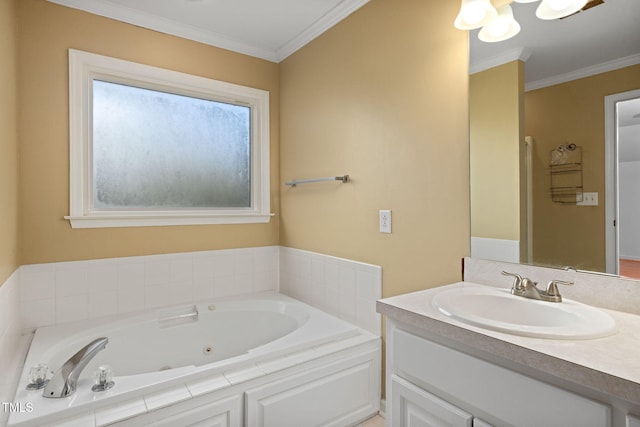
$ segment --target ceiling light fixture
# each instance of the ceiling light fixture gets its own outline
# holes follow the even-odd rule
[[[498,13],[494,6],[491,4],[490,0],[462,0],[462,3],[460,11],[454,23],[455,27],[462,30],[468,30],[482,27],[490,22],[497,17]]]
[[[514,36],[519,32],[521,28],[517,21],[514,19],[511,5],[507,4],[502,6],[498,10],[498,16],[482,28],[479,33],[478,36],[481,41],[488,42],[499,42],[510,38]]]
[[[584,7],[589,0],[542,0],[536,11],[536,16],[541,19],[548,20],[558,19],[572,14],[578,11]]]
[[[460,11],[454,22],[455,27],[462,30],[470,30],[483,27],[478,36],[480,40],[487,42],[499,42],[515,36],[520,30],[520,26],[514,18],[511,3],[530,3],[541,0],[462,0]],[[579,11],[587,4],[589,0],[542,0],[536,11],[536,17],[545,20],[551,20],[565,17]]]

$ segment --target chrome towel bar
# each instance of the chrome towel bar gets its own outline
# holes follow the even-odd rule
[[[345,183],[349,182],[349,175],[345,175],[341,176],[336,176],[320,178],[300,180],[294,180],[285,182],[285,185],[288,185],[292,187],[296,187],[299,184],[313,183],[317,182],[336,181],[341,181]]]

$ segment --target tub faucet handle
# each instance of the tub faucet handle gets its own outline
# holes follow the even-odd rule
[[[108,390],[114,386],[113,375],[114,377],[113,369],[108,365],[103,365],[98,367],[94,373],[94,378],[95,382],[91,390],[94,392],[100,392]]]
[[[29,383],[26,387],[27,390],[38,390],[44,388],[48,383],[52,373],[51,372],[46,364],[41,363],[36,365],[35,365],[30,369],[29,376]]]

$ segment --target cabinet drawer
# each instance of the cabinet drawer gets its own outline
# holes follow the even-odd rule
[[[536,427],[541,426],[554,426],[609,427],[611,423],[611,411],[610,407],[463,353],[435,343],[396,328],[393,333],[393,358],[395,365],[395,373],[462,407],[469,412],[489,414],[505,424]]]

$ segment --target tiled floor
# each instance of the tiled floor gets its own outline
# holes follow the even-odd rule
[[[357,427],[384,427],[385,425],[385,421],[383,417],[379,415],[378,415],[361,424]]]

